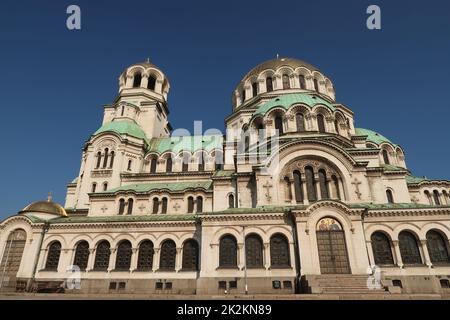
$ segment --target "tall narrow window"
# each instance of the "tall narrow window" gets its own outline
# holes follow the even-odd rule
[[[104,152],[104,155],[103,168],[106,168],[108,164],[109,150],[107,147]]]
[[[283,134],[283,121],[281,116],[279,115],[278,114],[275,118],[275,129],[278,130],[278,134],[281,135]]]
[[[386,190],[386,195],[388,203],[393,204],[394,202],[393,194],[391,190],[387,189],[389,190]]]
[[[94,270],[99,271],[104,271],[108,270],[111,251],[110,250],[110,246],[109,242],[105,240],[106,241],[101,241],[97,246],[96,250],[95,251],[95,255]]]
[[[303,191],[303,187],[301,177],[301,173],[297,170],[293,172],[294,184],[295,195],[295,199],[297,203],[302,203],[304,198]]]
[[[113,150],[111,153],[111,156],[109,168],[113,168],[114,160],[115,156],[115,152]]]
[[[152,75],[148,77],[148,83],[147,88],[154,91],[155,89],[156,82],[156,78]]]
[[[307,192],[308,200],[311,202],[317,201],[317,197],[316,190],[314,173],[313,168],[308,166],[308,167],[305,168],[305,172],[306,182]]]
[[[198,270],[199,247],[197,242],[195,240],[191,239],[191,240],[186,241],[183,246],[182,259],[182,269],[185,270]]]
[[[161,210],[162,208],[161,212],[162,214],[166,214],[167,213],[168,199],[165,197],[163,197],[162,200],[162,206]]]
[[[103,185],[103,191],[107,191],[108,185],[108,184],[106,181]]]
[[[317,117],[318,130],[320,133],[324,133],[326,132],[325,127],[325,123],[324,116],[322,114],[318,114]]]
[[[245,244],[246,266],[249,268],[263,268],[263,244],[261,239],[257,234],[252,234],[247,236],[245,240]]]
[[[201,172],[205,170],[205,159],[204,154],[205,153],[201,152],[198,157],[198,171],[200,171]]]
[[[433,205],[433,201],[430,193],[428,190],[425,190],[424,193],[430,205]]]
[[[233,193],[232,195],[231,193],[228,197],[228,208],[234,208],[235,206],[235,202]]]
[[[120,199],[119,202],[119,215],[123,215],[125,210],[125,199]]]
[[[385,149],[383,149],[382,152],[383,160],[385,164],[390,164],[388,153],[389,152]]]
[[[267,77],[266,80],[266,91],[269,92],[273,91],[273,82],[272,77]]]
[[[162,243],[161,247],[160,260],[160,269],[162,270],[171,271],[175,269],[176,253],[176,246],[174,241],[170,240],[166,240]]]
[[[96,189],[97,185],[98,184],[94,183],[93,182],[91,192],[94,193],[96,192]]]
[[[334,188],[334,194],[335,198],[340,199],[341,199],[340,193],[339,182],[338,178],[334,175],[330,178],[332,178],[332,180]]]
[[[290,83],[289,76],[285,74],[285,75],[282,76],[282,81],[283,89],[290,89]]]
[[[434,190],[433,193],[434,204],[437,205],[441,205],[440,198],[440,196],[438,190]]]
[[[134,200],[130,198],[128,201],[127,212],[128,215],[131,215],[133,210],[133,208]]]
[[[87,241],[82,241],[77,244],[75,251],[75,255],[73,265],[78,266],[82,272],[83,271],[86,270],[88,264],[89,254],[90,254],[89,249],[89,245]]]
[[[135,88],[140,87],[141,83],[141,81],[142,77],[140,73],[136,73],[134,76],[133,84],[133,88]]]
[[[231,235],[225,235],[220,239],[219,248],[219,266],[223,268],[233,268],[237,267],[237,242],[235,238]]]
[[[402,231],[399,235],[399,246],[403,263],[406,264],[422,264],[422,260],[416,238],[413,234],[407,231]]]
[[[241,93],[241,102],[244,103],[246,99],[246,91],[244,88]]]
[[[283,268],[290,267],[290,262],[289,243],[287,239],[284,235],[278,233],[273,235],[270,239],[270,250],[271,268]]]
[[[121,108],[121,116],[124,116],[125,107],[123,105]]]
[[[138,258],[137,269],[141,271],[151,271],[153,266],[154,245],[153,244],[150,240],[144,240],[139,246],[139,251]]]
[[[196,212],[199,213],[203,212],[203,198],[200,196],[198,196],[196,200],[197,209]]]
[[[290,181],[289,177],[285,177],[284,180],[285,196],[285,200],[290,202],[292,199],[291,185],[291,181]]]
[[[150,173],[156,173],[157,164],[157,160],[156,157],[152,157],[151,159],[150,168]]]
[[[316,79],[313,80],[314,84],[314,87],[315,91],[319,92],[319,87],[318,80]]]
[[[48,270],[52,270],[56,271],[58,268],[61,251],[61,246],[60,242],[56,241],[54,243],[53,241],[49,247],[48,252],[45,269]]]
[[[189,198],[188,196],[188,213],[193,213],[194,209],[194,199],[191,195]]]
[[[166,171],[167,173],[171,173],[172,171],[172,166],[173,164],[172,157],[169,155],[166,160]]]
[[[131,243],[127,240],[125,240],[120,242],[117,249],[116,262],[115,269],[121,271],[127,271],[129,270],[131,265],[132,247]]]
[[[305,121],[303,113],[297,113],[296,116],[296,121],[297,131],[300,132],[304,132],[305,130]]]
[[[128,163],[127,170],[130,171],[132,170],[132,160],[129,160]]]
[[[326,173],[323,169],[320,169],[318,173],[321,196],[321,199],[328,199],[329,197],[329,193],[328,184],[327,180]]]
[[[252,93],[253,97],[256,97],[258,93],[258,86],[257,82],[253,82],[255,83],[252,83]]]
[[[99,168],[101,164],[101,160],[102,156],[100,150],[97,154],[97,159],[96,168]]]
[[[222,170],[223,166],[223,152],[221,151],[217,151],[215,154],[215,170]]]
[[[371,242],[374,256],[375,264],[378,265],[392,265],[394,264],[390,242],[388,238],[384,233],[380,232],[374,232],[371,237]]]
[[[153,197],[153,205],[152,212],[153,214],[157,214],[159,211],[159,199],[155,197],[154,199]]]
[[[188,172],[189,170],[189,165],[190,159],[189,155],[185,153],[184,155],[183,153],[182,167],[182,171],[184,172]]]
[[[304,75],[300,75],[299,78],[300,88],[302,89],[306,89],[306,84],[305,77]]]
[[[430,230],[426,235],[428,252],[429,252],[431,262],[434,264],[449,264],[450,261],[447,244],[448,242],[446,238],[444,238],[442,234],[434,230]]]

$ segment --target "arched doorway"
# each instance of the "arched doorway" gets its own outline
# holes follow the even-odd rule
[[[26,241],[26,232],[21,229],[17,229],[11,232],[7,240],[3,253],[2,259],[0,265],[0,291],[7,291],[11,290],[15,291],[16,287],[16,276],[19,269]]]
[[[350,269],[344,231],[338,221],[333,218],[327,217],[318,221],[316,228],[316,233],[321,273],[324,274],[350,274]]]

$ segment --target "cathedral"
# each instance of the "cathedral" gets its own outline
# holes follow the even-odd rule
[[[148,61],[128,66],[119,77],[119,91],[112,103],[105,105],[102,123],[83,145],[79,173],[68,185],[64,207],[49,199],[32,203],[0,223],[0,292],[35,292],[64,288],[65,292],[102,295],[110,293],[215,295],[238,294],[337,294],[344,293],[371,294],[430,293],[443,294],[450,291],[450,181],[415,176],[407,167],[404,148],[376,131],[356,127],[352,108],[337,102],[332,80],[314,66],[294,58],[277,58],[259,64],[245,75],[237,85],[231,96],[231,112],[225,119],[226,134],[178,135],[169,122],[169,101],[170,81],[161,69]]]

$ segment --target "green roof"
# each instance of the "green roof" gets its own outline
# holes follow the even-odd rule
[[[445,182],[450,183],[450,180],[442,179],[431,179],[424,177],[418,177],[410,175],[409,175],[407,176],[406,177],[406,182],[409,184],[418,184],[425,181],[434,182]]]
[[[182,151],[187,151],[193,153],[199,150],[204,150],[208,152],[212,151],[216,149],[222,149],[223,139],[223,135],[196,135],[192,136],[175,136],[163,138],[155,138],[151,139],[149,148],[147,152],[155,152],[159,154],[163,154],[165,152],[170,151],[177,154]]]
[[[263,115],[273,108],[277,107],[281,107],[287,110],[294,104],[302,104],[306,105],[311,108],[318,104],[325,105],[329,109],[334,112],[335,108],[332,104],[318,96],[310,94],[304,93],[293,93],[289,94],[281,95],[261,105],[254,114],[257,115]]]
[[[105,124],[94,133],[94,136],[104,132],[114,132],[121,135],[124,134],[132,136],[136,138],[145,140],[148,144],[148,140],[144,132],[139,125],[132,121],[122,120],[118,120],[120,121],[115,121],[109,122]]]
[[[211,190],[212,185],[212,181],[186,181],[178,182],[156,183],[136,184],[126,185],[101,192],[95,194],[107,194],[114,193],[122,191],[134,191],[137,193],[145,193],[149,192],[153,190],[167,190],[173,192],[183,191],[189,189],[196,189]]]
[[[367,136],[367,141],[374,143],[378,145],[379,145],[385,142],[388,143],[395,145],[388,139],[382,135],[374,131],[368,129],[360,128],[355,128],[355,131],[356,135],[361,136]]]
[[[114,222],[131,222],[154,221],[191,221],[196,219],[197,215],[193,214],[182,214],[174,215],[160,214],[156,215],[125,215],[103,216],[96,216],[90,217],[86,216],[74,217],[65,217],[57,218],[50,220],[50,223],[89,223]]]

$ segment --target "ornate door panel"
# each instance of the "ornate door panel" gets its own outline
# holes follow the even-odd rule
[[[16,284],[16,275],[20,267],[21,262],[26,240],[26,234],[23,230],[19,229],[11,233],[6,243],[0,265],[0,291],[7,290],[15,290]]]
[[[321,272],[323,274],[349,274],[350,270],[344,232],[334,219],[326,218],[319,221],[317,228],[317,233],[316,231],[318,249]]]

